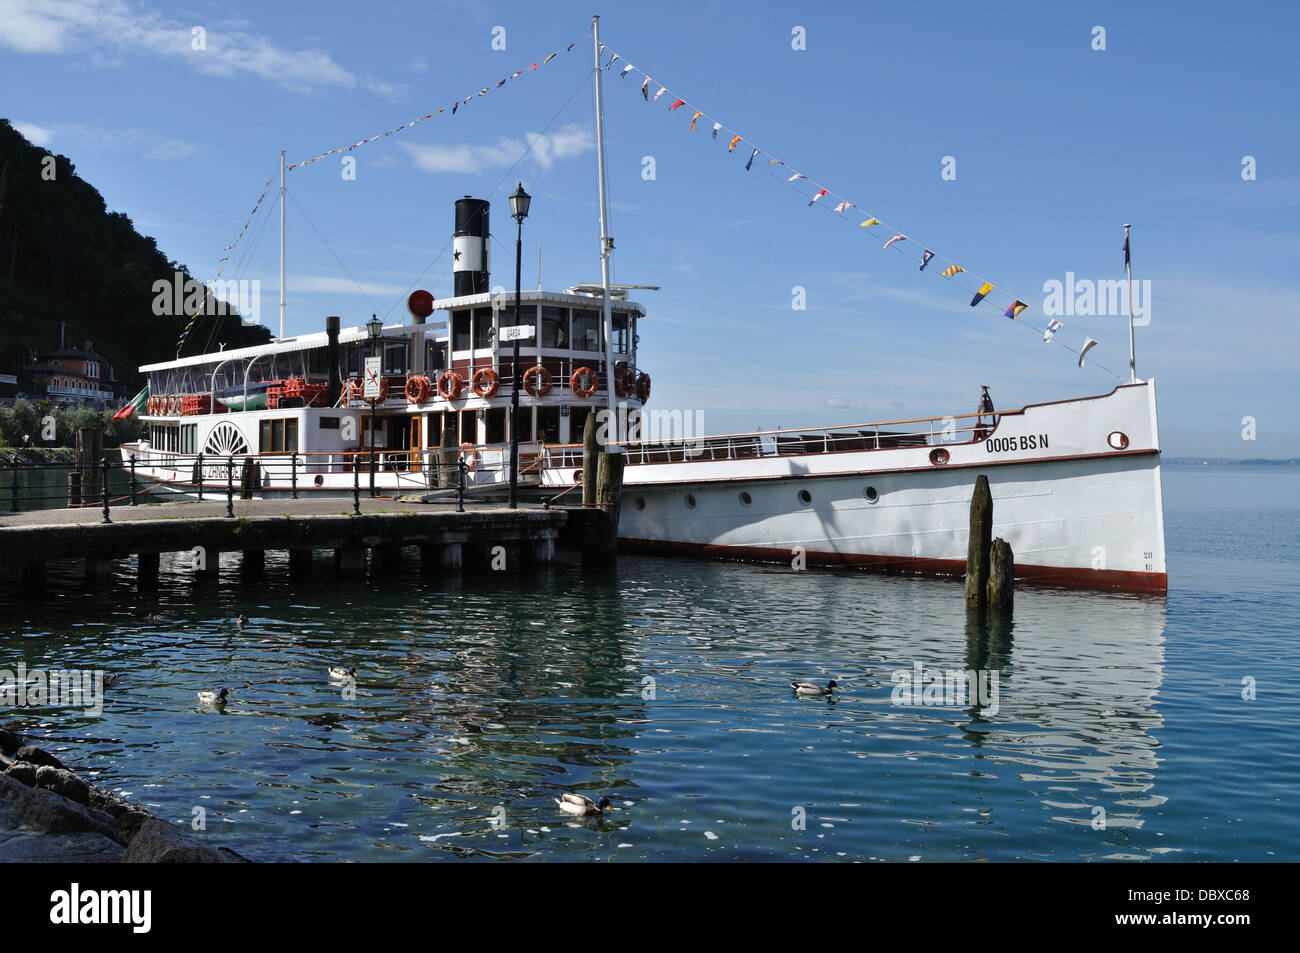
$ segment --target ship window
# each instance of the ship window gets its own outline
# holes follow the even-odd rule
[[[519,441],[524,442],[532,440],[532,407],[520,407],[518,410],[518,425]]]
[[[474,310],[474,349],[481,349],[491,348],[493,339],[493,313],[491,308],[480,308]],[[506,324],[504,311],[502,317],[502,325]]]
[[[685,498],[685,502],[688,508],[696,508],[696,497],[692,494],[688,494]]]
[[[466,410],[459,413],[460,435],[460,442],[474,445],[478,445],[476,412],[472,410]]]
[[[486,431],[485,444],[504,444],[506,440],[505,430],[506,432],[507,407],[489,408],[486,413]]]
[[[812,499],[810,492],[807,490],[800,490],[798,496],[801,503],[805,505],[810,504]]]
[[[646,505],[645,497],[639,496],[635,498],[635,505],[638,510],[644,510]]]
[[[469,350],[471,345],[470,330],[470,310],[464,310],[453,313],[451,326],[452,330],[451,340],[453,345],[453,350],[460,351]]]
[[[569,420],[569,443],[582,443],[584,439],[585,426],[586,420],[590,412],[589,408],[580,406],[571,406]]]
[[[432,377],[432,372],[443,370],[446,366],[446,352],[443,344],[431,340],[426,343],[426,354],[425,369]]]
[[[864,498],[870,503],[875,503],[878,499],[878,491],[873,486],[869,486],[864,489]]]
[[[309,351],[307,355],[308,373],[314,377],[327,377],[329,372],[327,348],[316,348]]]
[[[601,317],[600,312],[592,309],[575,309],[573,313],[572,330],[572,349],[580,351],[601,351],[600,334]]]
[[[614,313],[611,319],[615,353],[627,354],[629,349],[629,317],[627,313]]]
[[[409,371],[407,356],[408,349],[406,341],[399,342],[388,342],[383,345],[383,374],[405,374]]]
[[[427,447],[437,447],[441,444],[443,417],[442,413],[429,413],[427,416],[426,425],[425,442]]]
[[[543,406],[538,408],[538,437],[545,443],[557,445],[560,441],[560,415],[558,406]]]
[[[743,491],[739,495],[740,501],[745,505],[750,505],[752,502],[752,497],[750,493]]]
[[[278,453],[297,452],[298,447],[297,438],[297,418],[260,420],[259,453]]]
[[[545,348],[564,349],[569,348],[568,313],[567,309],[561,307],[545,306],[542,309],[542,337],[541,346]]]
[[[340,429],[340,417],[322,416],[319,420],[319,429],[331,429],[336,430]]]

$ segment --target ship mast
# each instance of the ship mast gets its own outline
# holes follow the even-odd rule
[[[286,296],[285,229],[285,150],[280,150],[280,184],[279,193],[280,215],[280,300],[279,304],[280,316],[280,323],[279,338],[284,339],[286,330]]]
[[[618,441],[616,394],[614,380],[610,276],[610,259],[614,245],[609,233],[607,201],[602,76],[600,61],[601,47],[599,36],[599,15],[593,17],[593,38],[595,75],[596,145],[601,241],[600,251],[602,274],[603,300],[603,331],[605,339],[606,379],[608,405],[607,440],[607,449]]]

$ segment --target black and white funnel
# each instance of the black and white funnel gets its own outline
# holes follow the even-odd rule
[[[458,296],[485,293],[489,290],[489,203],[485,200],[475,199],[467,196],[455,202],[455,225],[453,259],[454,285],[454,295]]]

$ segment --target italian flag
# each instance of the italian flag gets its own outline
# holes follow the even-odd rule
[[[113,421],[121,420],[141,411],[144,407],[149,395],[149,389],[147,384],[136,396],[133,400],[117,411],[111,419]]]

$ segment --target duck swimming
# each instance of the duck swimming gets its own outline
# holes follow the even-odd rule
[[[563,812],[577,816],[598,815],[602,814],[604,809],[610,806],[610,802],[607,797],[602,797],[598,803],[584,795],[569,793],[565,793],[559,798],[554,800]]]
[[[796,681],[792,681],[791,685],[796,694],[802,695],[819,696],[830,695],[839,687],[837,681],[831,680],[824,686],[812,682]]]
[[[330,667],[328,670],[329,677],[334,680],[346,680],[355,678],[357,669],[353,667],[350,669],[342,667]]]
[[[228,690],[224,687],[217,691],[201,691],[197,692],[198,701],[201,705],[211,707],[220,707],[226,705],[228,694]]]

